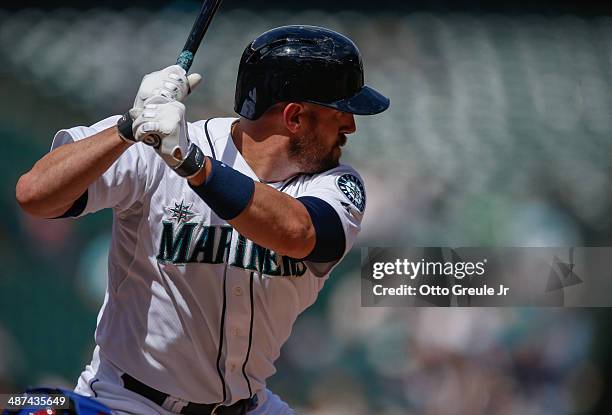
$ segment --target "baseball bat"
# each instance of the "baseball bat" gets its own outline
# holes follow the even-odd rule
[[[210,24],[220,5],[222,0],[204,0],[199,13],[193,25],[183,48],[177,59],[176,64],[180,66],[187,72],[188,72],[193,62],[194,56],[199,47],[204,36]],[[133,141],[132,122],[131,115],[127,111],[120,119],[117,124],[120,134],[125,137],[130,137]],[[149,135],[143,139],[143,142],[156,148],[160,145],[160,138],[155,135]]]
[[[220,5],[222,0],[205,0],[190,32],[182,51],[177,58],[176,64],[182,67],[187,72],[188,72],[192,64],[195,54],[198,49],[203,38],[210,24]]]

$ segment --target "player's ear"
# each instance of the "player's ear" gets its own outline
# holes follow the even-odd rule
[[[306,110],[304,105],[300,103],[295,102],[291,102],[286,104],[283,110],[282,116],[285,127],[293,134],[297,134],[300,130],[304,128],[305,122],[306,121],[305,112]]]

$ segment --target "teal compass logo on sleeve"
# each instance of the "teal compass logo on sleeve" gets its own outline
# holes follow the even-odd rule
[[[363,185],[359,179],[355,176],[347,173],[340,176],[336,179],[336,185],[344,195],[357,209],[360,213],[364,213],[365,203],[365,191]]]

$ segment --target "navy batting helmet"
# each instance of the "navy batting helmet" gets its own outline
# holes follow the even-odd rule
[[[314,103],[354,114],[365,115],[380,113],[389,107],[389,99],[364,84],[363,66],[360,53],[355,44],[347,37],[331,30],[316,26],[295,25],[281,27],[265,32],[250,43],[243,52],[238,73],[235,98],[235,111],[242,116],[254,120],[258,118],[273,104],[284,101],[301,101]]]

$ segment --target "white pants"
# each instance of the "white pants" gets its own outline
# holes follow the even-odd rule
[[[91,364],[86,367],[79,377],[75,392],[95,399],[108,407],[117,415],[146,415],[150,414],[161,415],[176,415],[142,396],[123,387],[121,376],[123,372],[99,353],[99,347],[95,348]],[[249,412],[249,415],[295,415],[294,411],[276,395],[267,389],[257,392],[259,402],[257,408]]]

